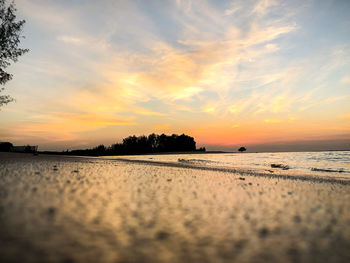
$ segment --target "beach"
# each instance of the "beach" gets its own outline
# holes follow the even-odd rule
[[[306,180],[297,176],[254,175],[249,173],[210,169],[199,169],[182,164],[174,165],[133,160],[124,161],[107,158],[86,158],[66,156],[0,153],[0,262],[7,262],[350,262],[350,185],[348,181],[323,178]]]

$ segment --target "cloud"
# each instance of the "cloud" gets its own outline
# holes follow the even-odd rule
[[[10,137],[14,139],[21,139],[29,136],[37,138],[40,138],[45,141],[69,141],[79,138],[78,134],[82,132],[98,130],[110,126],[115,126],[134,125],[135,123],[128,118],[100,115],[96,114],[76,113],[77,114],[69,113],[54,113],[50,114],[46,114],[33,116],[35,120],[22,122],[16,124]]]
[[[191,11],[192,7],[192,0],[176,0],[176,3],[177,7],[184,11],[185,13],[189,13]]]
[[[259,15],[266,15],[272,7],[278,5],[278,2],[274,0],[262,0],[258,1],[254,8],[252,12],[255,13],[257,13]]]
[[[350,76],[345,76],[341,79],[341,83],[344,84],[350,84]]]
[[[342,114],[338,117],[340,118],[342,118],[346,119],[350,118],[350,113],[345,113],[347,114]]]
[[[134,113],[141,115],[154,116],[168,116],[168,114],[162,113],[161,112],[149,111],[141,108],[139,109],[134,110]]]
[[[192,1],[176,1],[177,7],[187,9],[186,18],[190,21],[194,21],[194,26],[202,32],[203,21],[201,17],[205,14],[213,18],[212,22],[220,26],[222,30],[228,32],[218,39],[215,32],[208,31],[208,38],[204,40],[192,40],[187,37],[187,24],[179,20],[184,17],[174,17],[176,22],[183,25],[185,39],[177,40],[184,46],[180,47],[152,38],[147,34],[143,42],[145,46],[154,46],[147,53],[139,52],[131,52],[121,53],[115,48],[118,43],[113,42],[107,38],[99,39],[95,36],[87,35],[80,26],[79,16],[74,16],[75,8],[66,14],[68,34],[61,34],[56,37],[62,42],[79,46],[77,50],[67,51],[71,61],[77,61],[87,69],[83,72],[76,74],[78,79],[84,75],[92,76],[94,74],[104,80],[104,83],[99,85],[99,93],[94,99],[94,94],[87,95],[88,91],[79,92],[78,89],[85,89],[78,86],[69,95],[75,97],[72,103],[79,105],[83,111],[94,107],[98,110],[104,109],[117,110],[124,108],[135,109],[134,104],[152,97],[162,100],[166,103],[172,103],[177,100],[189,99],[205,90],[212,89],[220,92],[228,89],[232,82],[227,75],[228,71],[235,71],[237,66],[244,61],[252,61],[258,59],[265,54],[278,50],[277,44],[266,44],[264,50],[254,49],[256,45],[268,42],[295,30],[295,26],[287,26],[276,23],[266,26],[252,23],[249,30],[245,32],[233,26],[227,27],[218,14],[207,1],[196,2],[195,6],[198,12],[191,13]],[[39,7],[51,13],[61,9],[60,5],[51,6],[46,4]],[[43,21],[54,28],[58,22],[53,14],[52,19]],[[32,7],[25,11],[28,14],[36,17]],[[67,71],[66,64],[62,66],[57,72]],[[265,9],[273,3],[260,3]],[[28,2],[22,0],[24,7],[28,6]],[[144,111],[153,112],[152,108]],[[150,24],[146,20],[144,24]],[[73,74],[68,72],[64,75]],[[89,87],[97,86],[94,84]]]
[[[334,97],[328,97],[321,100],[316,100],[315,102],[313,99],[311,103],[305,104],[299,108],[299,111],[304,111],[316,106],[322,105],[333,104],[335,102],[348,99],[347,97],[341,96],[337,97],[333,96]]]
[[[273,119],[265,119],[264,122],[266,123],[270,123],[274,124],[277,123],[281,123],[282,121],[283,120]]]
[[[59,40],[63,42],[73,44],[78,45],[82,43],[82,39],[76,37],[61,35],[63,36],[59,36],[58,39]]]
[[[224,11],[224,14],[228,16],[228,15],[232,15],[239,11],[241,8],[240,6],[236,5],[231,5],[233,6],[229,8]]]

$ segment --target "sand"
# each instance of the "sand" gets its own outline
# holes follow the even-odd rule
[[[350,185],[331,181],[289,179],[249,175],[230,172],[203,170],[171,166],[93,158],[84,158],[22,154],[2,154],[0,160],[0,262],[350,262]]]

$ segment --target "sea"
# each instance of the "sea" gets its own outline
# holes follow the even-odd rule
[[[350,151],[322,151],[320,152],[277,152],[255,153],[214,153],[168,154],[157,154],[107,157],[105,158],[125,159],[129,160],[153,162],[175,165],[176,164],[205,169],[224,169],[271,175],[277,174],[282,175],[323,177],[338,179],[343,179],[350,180]]]

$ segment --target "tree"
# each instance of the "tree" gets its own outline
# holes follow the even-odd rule
[[[147,136],[130,136],[123,139],[122,143],[117,143],[112,145],[108,147],[101,145],[97,147],[91,149],[79,150],[73,150],[67,154],[84,155],[92,155],[134,154],[154,153],[159,152],[171,152],[192,151],[196,151],[196,143],[193,137],[183,134],[181,135],[173,134],[170,136],[164,134],[158,135],[153,133]],[[205,147],[198,149],[201,151],[205,151]]]
[[[237,150],[240,152],[243,152],[247,150],[245,147],[241,147]]]
[[[8,152],[12,151],[13,146],[12,143],[8,142],[0,142],[0,152]]]
[[[18,58],[30,50],[26,49],[18,48],[20,40],[24,36],[21,36],[21,31],[24,24],[25,20],[16,21],[16,9],[14,3],[7,4],[5,0],[0,0],[0,85],[4,85],[8,81],[12,79],[12,75],[4,70],[13,62],[17,62]],[[0,107],[14,100],[13,98],[8,95],[0,95]],[[4,87],[0,86],[0,92],[4,91]]]

